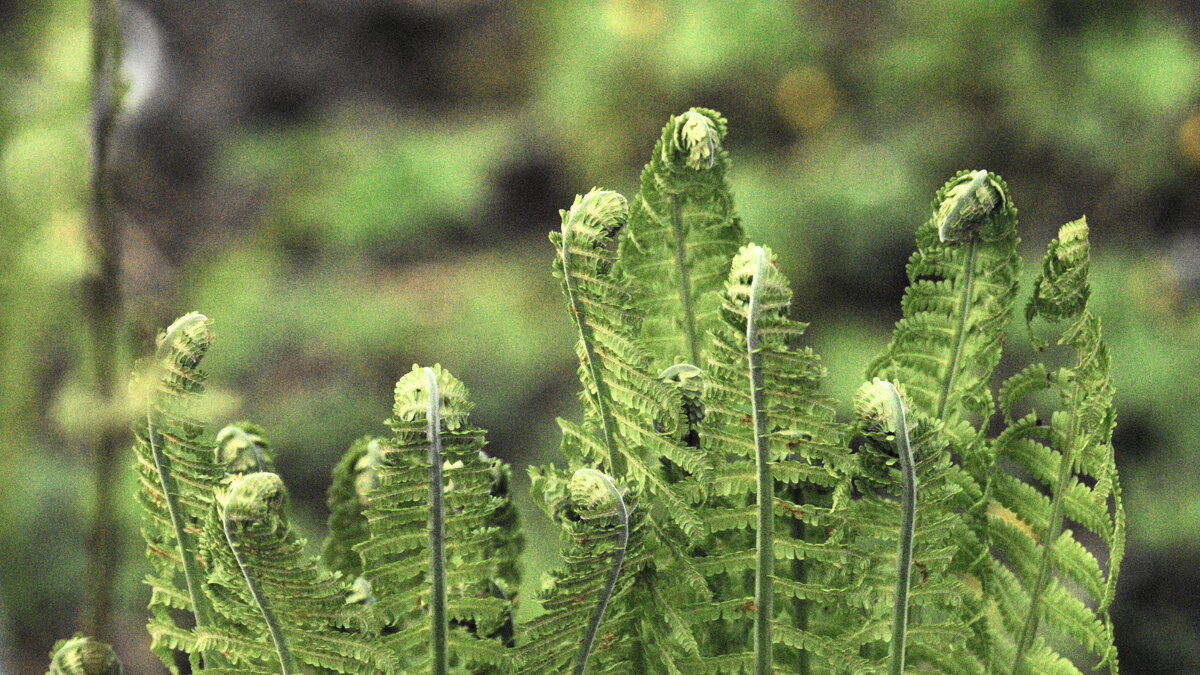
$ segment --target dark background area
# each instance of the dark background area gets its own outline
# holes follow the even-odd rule
[[[847,401],[898,316],[906,260],[935,189],[958,168],[986,168],[1004,175],[1020,211],[1026,270],[1031,273],[1058,225],[1086,213],[1094,234],[1094,299],[1110,345],[1120,408],[1116,445],[1129,517],[1129,550],[1114,611],[1124,673],[1200,673],[1200,423],[1200,22],[1189,2],[1050,1],[926,2],[658,1],[318,0],[122,1],[130,92],[114,146],[131,337],[126,362],[151,351],[155,331],[186,310],[201,310],[214,319],[209,420],[255,419],[270,431],[298,520],[315,541],[323,530],[325,488],[333,462],[356,436],[382,430],[394,381],[414,363],[441,362],[471,387],[493,452],[522,468],[556,453],[555,415],[572,415],[576,404],[571,327],[550,268],[549,231],[575,194],[596,184],[634,193],[638,172],[667,117],[695,105],[717,108],[730,120],[731,179],[748,235],[776,250],[796,292],[795,315],[813,323],[808,335],[831,369],[830,391]],[[91,483],[85,451],[96,436],[78,284],[89,270],[85,244],[89,16],[84,1],[0,2],[0,665],[0,672],[41,673],[52,642],[76,630]],[[134,502],[122,498],[125,547],[117,646],[131,673],[153,672],[144,632],[145,572]],[[552,538],[517,486],[531,536],[528,583],[555,558]],[[1031,357],[1023,325],[1014,320],[1005,373]]]

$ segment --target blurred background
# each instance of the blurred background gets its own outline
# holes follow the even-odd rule
[[[1200,18],[1193,3],[1059,0],[785,2],[777,0],[527,0],[121,0],[130,91],[114,148],[130,338],[124,365],[151,351],[155,332],[189,309],[209,314],[217,337],[209,362],[213,427],[248,418],[268,427],[293,496],[293,515],[315,543],[323,531],[325,489],[332,464],[355,437],[384,430],[393,382],[414,363],[442,362],[470,386],[493,453],[517,464],[517,492],[530,532],[528,580],[554,560],[553,534],[525,497],[524,467],[556,453],[555,416],[576,414],[573,335],[550,265],[549,231],[574,195],[598,184],[633,194],[642,165],[668,116],[696,104],[716,108],[730,119],[731,180],[749,237],[776,249],[796,291],[795,315],[814,322],[808,337],[828,363],[831,391],[846,401],[898,317],[906,261],[935,189],[959,168],[986,168],[1004,175],[1020,211],[1026,270],[1033,273],[1057,225],[1086,213],[1094,232],[1094,301],[1110,344],[1120,409],[1116,444],[1129,518],[1129,550],[1114,611],[1125,673],[1200,673],[1200,376]],[[87,3],[80,0],[3,0],[0,11],[0,672],[42,673],[51,643],[76,631],[92,481],[86,452],[96,436],[79,280],[91,270],[85,242],[89,47]],[[159,672],[146,651],[144,564],[130,471],[122,473],[123,540],[117,646],[131,673]],[[1010,373],[1031,357],[1022,322],[1015,318],[1002,370]]]

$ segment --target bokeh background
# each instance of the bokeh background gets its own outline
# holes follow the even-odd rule
[[[630,193],[666,117],[698,104],[727,115],[736,201],[750,237],[777,250],[796,291],[795,315],[813,322],[808,338],[828,362],[831,391],[846,400],[897,318],[914,228],[928,217],[932,192],[958,168],[987,168],[1003,174],[1019,207],[1027,272],[1034,270],[1057,225],[1086,213],[1094,232],[1094,300],[1111,347],[1120,414],[1116,442],[1131,536],[1114,614],[1126,673],[1200,673],[1200,203],[1200,18],[1193,3],[1059,0],[785,2],[780,0],[525,0],[122,0],[130,91],[114,147],[130,335],[125,362],[151,351],[154,333],[178,314],[200,309],[214,320],[209,414],[215,425],[250,418],[268,427],[293,496],[294,516],[316,542],[324,528],[324,489],[335,458],[360,434],[382,431],[394,380],[414,363],[442,362],[471,386],[494,453],[521,467],[554,456],[556,415],[575,414],[572,329],[550,270],[548,232],[576,193],[598,184]],[[0,13],[0,672],[41,673],[52,641],[77,629],[91,482],[86,451],[96,436],[79,280],[91,270],[85,243],[89,18],[84,0],[4,0]],[[120,578],[119,650],[133,674],[159,672],[145,651],[143,561],[129,470],[122,478],[125,552]],[[523,484],[516,487],[531,535],[529,579],[555,558],[547,523],[529,508]],[[1009,373],[1030,356],[1023,325],[1014,320],[1002,369]]]

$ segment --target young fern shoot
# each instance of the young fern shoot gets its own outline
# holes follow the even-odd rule
[[[576,471],[569,486],[574,504],[589,518],[608,516],[610,507],[619,522],[618,537],[610,572],[586,628],[575,660],[574,675],[584,675],[596,635],[603,619],[606,608],[611,599],[622,569],[627,550],[630,530],[629,513],[622,494],[610,477],[596,470],[587,468]]]
[[[111,646],[93,639],[78,634],[71,639],[57,641],[50,653],[51,661],[47,675],[122,675],[122,666]]]

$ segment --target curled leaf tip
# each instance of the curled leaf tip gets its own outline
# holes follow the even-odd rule
[[[618,192],[599,188],[594,188],[585,194],[577,196],[574,203],[563,219],[562,229],[565,237],[578,233],[588,239],[612,238],[628,222],[629,208],[627,199]]]
[[[369,494],[378,487],[380,483],[378,468],[382,462],[383,450],[379,439],[372,439],[368,444],[366,453],[356,461],[354,468],[354,490],[361,504],[365,506],[369,505]]]
[[[1088,227],[1084,218],[1062,225],[1056,238],[1050,242],[1043,263],[1042,271],[1035,283],[1033,294],[1026,309],[1027,322],[1037,315],[1053,323],[1080,315],[1086,307],[1090,296],[1088,277],[1090,258],[1090,246],[1088,238]]]
[[[415,365],[412,370],[406,374],[397,382],[394,393],[393,424],[424,422],[427,418],[429,407],[428,393],[429,381],[425,368]],[[468,414],[474,405],[470,403],[468,390],[463,383],[439,365],[435,365],[430,369],[437,384],[441,417],[444,428],[448,430],[456,430],[467,425]]]
[[[176,319],[157,339],[156,357],[160,360],[168,358],[174,353],[180,355],[188,367],[194,367],[208,350],[212,336],[208,329],[209,319],[201,313],[191,312]]]
[[[607,515],[615,515],[617,511],[617,500],[622,497],[612,478],[606,474],[592,468],[582,468],[575,472],[567,485],[571,496],[571,500],[578,512],[587,513],[591,517],[599,517]]]
[[[873,432],[896,433],[900,426],[901,412],[897,405],[905,406],[903,389],[888,381],[876,377],[859,387],[854,397],[855,414],[862,421],[866,430]]]
[[[358,576],[351,585],[350,589],[345,599],[346,605],[370,605],[374,604],[378,601],[374,595],[372,586],[369,580],[362,576]]]
[[[281,478],[276,474],[268,472],[257,472],[234,478],[230,483],[222,498],[226,518],[235,523],[251,525],[260,523],[281,515],[286,503],[286,489]]]
[[[939,207],[936,218],[939,240],[944,243],[952,243],[966,240],[976,232],[986,217],[998,208],[1002,208],[1006,199],[1004,189],[995,175],[984,169],[972,172],[966,172],[954,179],[947,189]]]
[[[676,130],[674,136],[674,145],[683,158],[686,166],[695,170],[711,169],[716,163],[721,146],[721,131],[714,117],[716,113],[708,114],[694,107],[676,118]]]
[[[225,468],[226,474],[241,474],[273,470],[273,464],[269,455],[269,445],[256,426],[248,424],[232,424],[221,429],[216,436],[215,452],[217,463]]]
[[[51,662],[48,675],[121,675],[122,669],[121,664],[111,646],[78,633],[74,638],[57,642],[51,652]]]

